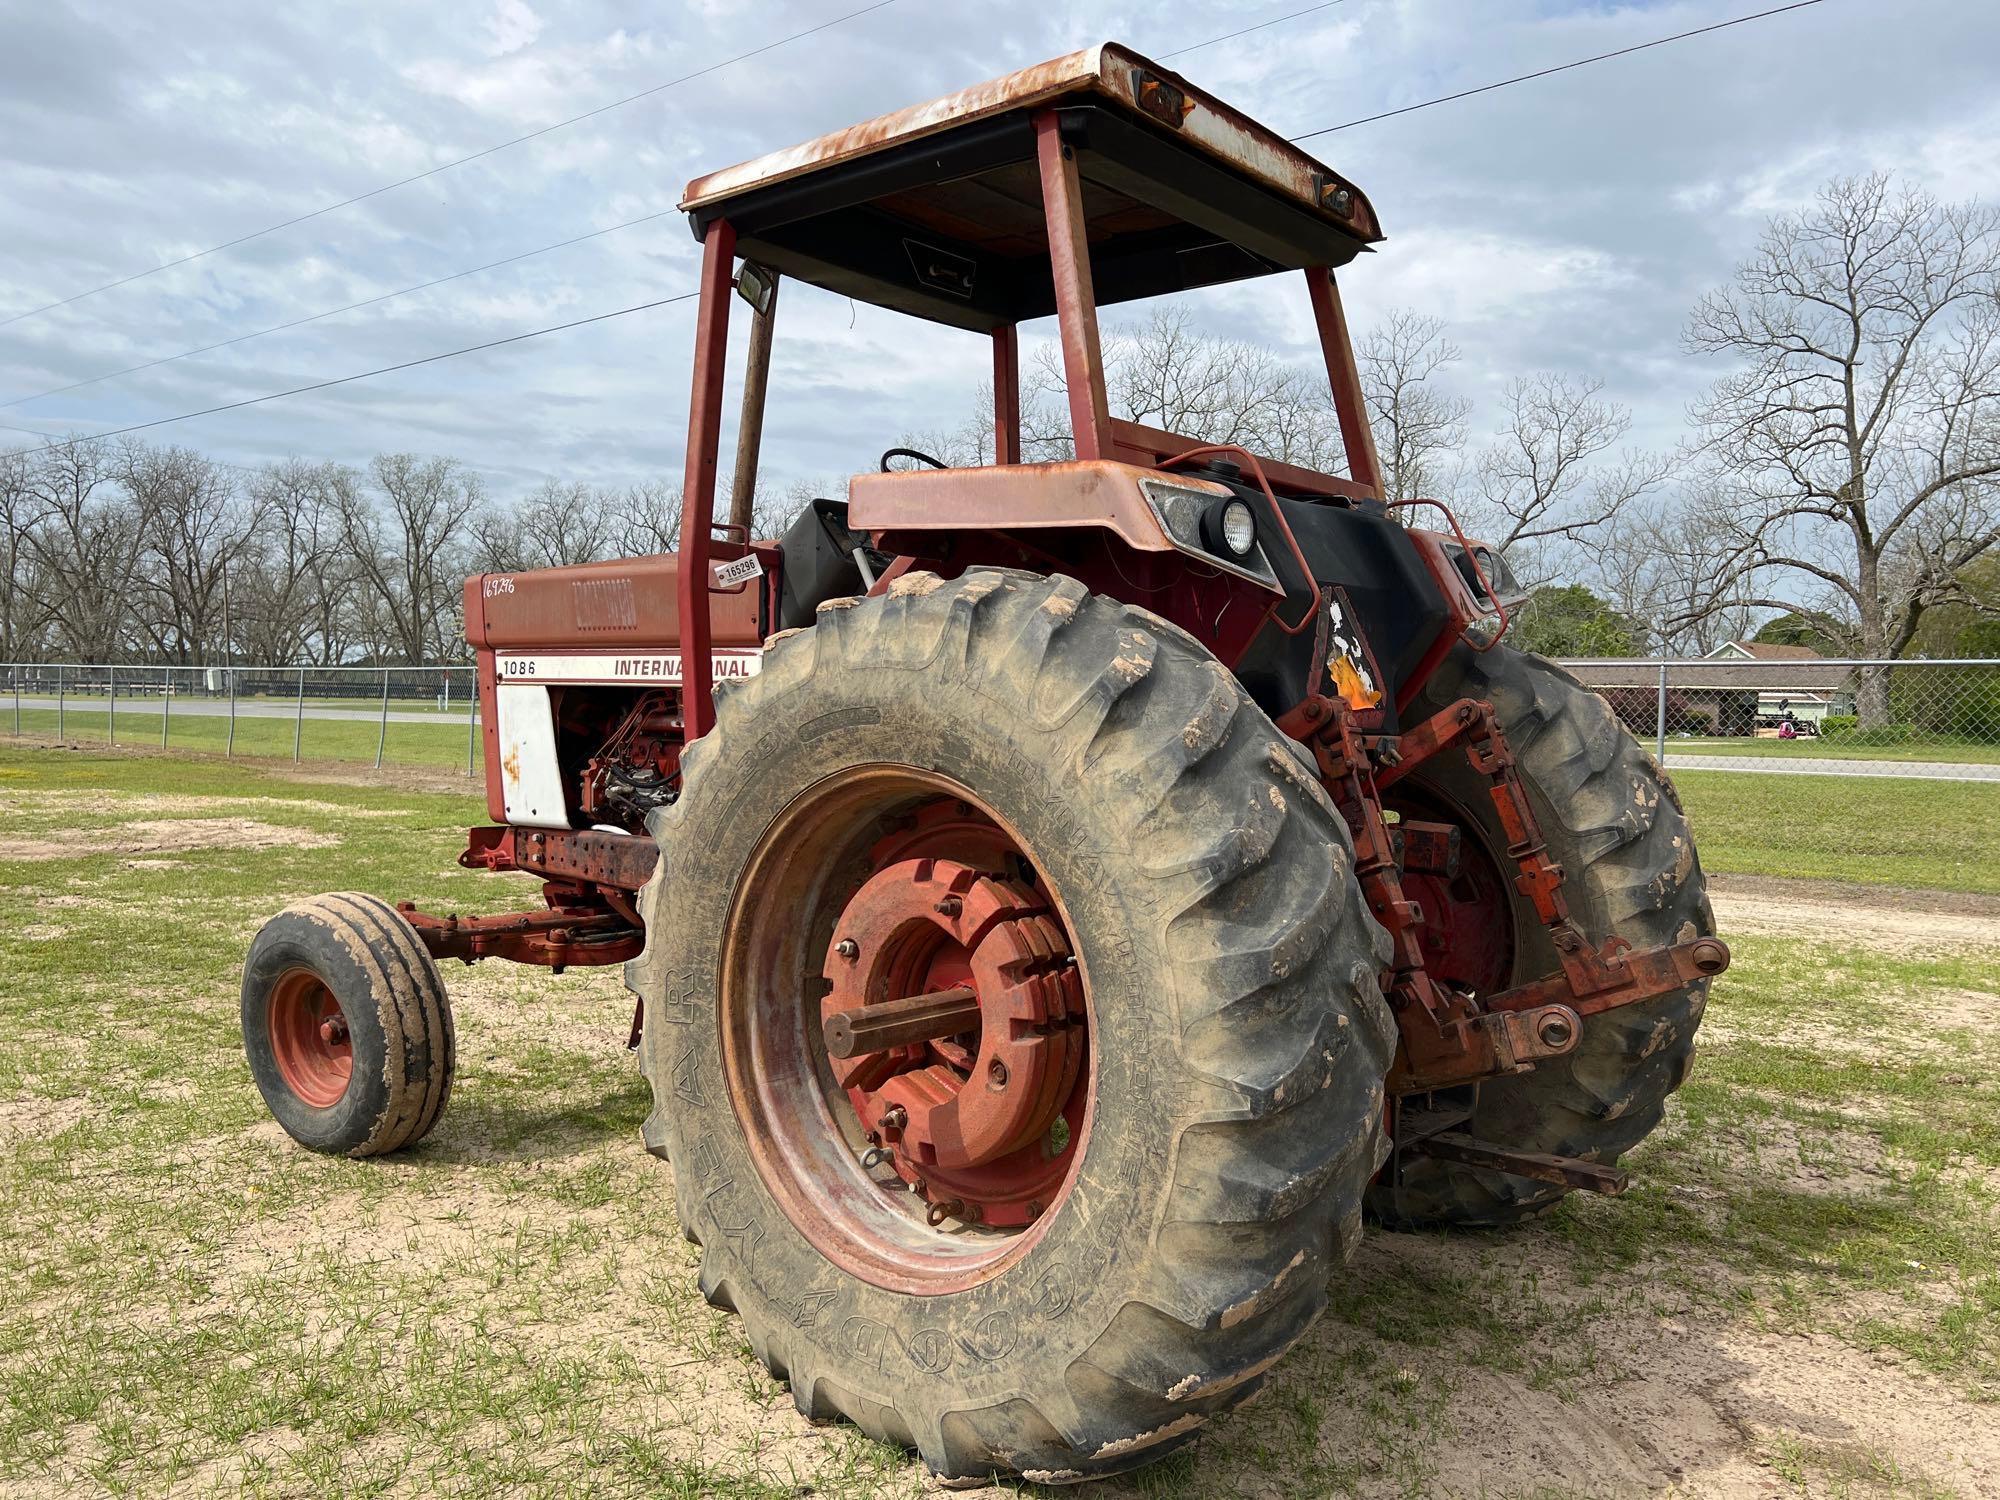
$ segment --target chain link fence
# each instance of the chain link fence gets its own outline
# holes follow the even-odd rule
[[[1632,733],[1651,745],[1669,769],[1887,776],[2000,782],[2000,660],[1836,661],[1802,654],[1760,658],[1722,656],[1693,660],[1571,660],[1562,665],[1603,698]]]
[[[1582,660],[1562,664],[1603,699],[1632,734],[1661,756],[1690,820],[1703,866],[1711,875],[1763,877],[2000,898],[2000,660],[1869,661],[1824,659],[1802,653],[1760,657],[1723,655],[1697,660]]]
[[[0,663],[0,731],[18,738],[76,745],[147,745],[233,755],[459,769],[469,777],[480,771],[481,755],[475,672],[471,666],[371,667],[210,666]]]

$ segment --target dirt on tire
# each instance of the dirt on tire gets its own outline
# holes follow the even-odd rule
[[[1548,848],[1565,873],[1564,893],[1575,922],[1592,942],[1615,930],[1637,949],[1713,934],[1715,926],[1691,832],[1666,774],[1621,725],[1604,701],[1550,661],[1503,646],[1479,654],[1461,645],[1419,697],[1411,715],[1434,713],[1461,697],[1491,702],[1508,739]],[[1511,1149],[1613,1162],[1658,1126],[1667,1098],[1686,1079],[1709,984],[1705,979],[1662,996],[1590,1017],[1576,1051],[1522,1076],[1486,1082],[1479,1090],[1468,1133]],[[1565,1189],[1480,1168],[1403,1154],[1370,1193],[1370,1210],[1384,1222],[1401,1227],[1495,1226],[1517,1221],[1561,1201]],[[1458,756],[1430,761],[1409,779],[1458,805],[1500,858],[1508,846],[1480,777]],[[1558,970],[1558,954],[1525,898],[1515,900],[1515,984]]]
[[[1074,580],[979,570],[954,581],[908,574],[878,597],[823,604],[816,627],[776,642],[758,676],[718,694],[716,729],[688,750],[683,797],[652,818],[662,866],[643,896],[650,946],[627,974],[645,1006],[643,1061],[655,1098],[645,1140],[673,1163],[681,1223],[701,1245],[703,1293],[738,1312],[756,1353],[812,1418],[844,1416],[876,1438],[914,1448],[948,1482],[1015,1473],[1040,1482],[1095,1478],[1159,1458],[1246,1398],[1317,1318],[1360,1229],[1361,1194],[1383,1155],[1382,1082],[1395,1033],[1376,984],[1386,941],[1361,904],[1345,825],[1278,731],[1199,644],[1145,611],[1091,596]],[[1092,1121],[1072,1178],[1023,1251],[972,1285],[929,1295],[893,1290],[833,1266],[773,1197],[729,1099],[717,986],[739,878],[765,829],[796,799],[844,768],[881,762],[937,767],[1004,816],[1062,901],[1091,997]],[[804,996],[758,996],[758,1004],[806,1004]]]

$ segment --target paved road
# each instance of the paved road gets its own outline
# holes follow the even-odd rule
[[[394,699],[387,718],[394,723],[423,723],[463,727],[466,723],[462,706],[447,714],[433,709],[398,708]],[[235,710],[238,718],[269,718],[295,720],[298,710],[295,702],[261,699],[238,699]],[[381,722],[380,708],[348,708],[316,704],[309,698],[304,706],[306,719]],[[172,701],[171,716],[228,716],[231,708],[227,699],[176,696]],[[161,701],[157,696],[120,696],[117,706],[121,712],[158,715]],[[68,698],[66,706],[70,712],[103,714],[107,699],[98,696]],[[22,711],[43,710],[54,712],[58,707],[57,697],[24,696],[19,700]],[[11,727],[12,695],[0,695],[0,725]]]
[[[1988,764],[1844,759],[1806,756],[1799,757],[1731,756],[1724,754],[1670,753],[1665,760],[1668,770],[1723,770],[1764,774],[1831,775],[2000,783],[2000,765]]]

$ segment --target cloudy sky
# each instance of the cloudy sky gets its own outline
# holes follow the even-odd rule
[[[1634,412],[1634,439],[1666,447],[1680,436],[1687,399],[1715,372],[1678,348],[1686,308],[1744,254],[1764,221],[1834,173],[1893,168],[1947,198],[2000,195],[2000,10],[1991,0],[1828,0],[1796,13],[1314,140],[1309,148],[1367,190],[1390,239],[1342,278],[1358,328],[1397,305],[1443,316],[1465,356],[1454,377],[1487,418],[1508,375],[1551,367],[1598,378]],[[1157,56],[1303,9],[1311,0],[1177,0],[1176,4],[891,0],[885,5],[579,123],[233,248],[0,327],[0,423],[49,434],[99,431],[259,395],[671,295],[693,285],[697,249],[674,205],[689,177],[1106,38]],[[661,0],[644,8],[585,0],[437,0],[425,5],[0,0],[0,317],[34,308],[422,171],[844,16],[869,0]],[[249,465],[290,454],[358,461],[385,449],[454,454],[504,497],[552,475],[615,484],[680,468],[693,311],[684,304],[149,433]],[[1762,8],[1772,0],[1347,0],[1175,58],[1171,65],[1288,136]],[[765,459],[773,483],[853,472],[905,432],[953,425],[966,415],[987,360],[984,342],[793,286],[782,309]],[[1203,295],[1198,316],[1306,356],[1304,292],[1288,278]],[[18,398],[316,314],[657,213],[663,217],[412,294],[53,396]]]

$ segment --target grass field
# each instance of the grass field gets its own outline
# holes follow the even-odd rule
[[[550,976],[493,964],[448,970],[459,1026],[459,1082],[440,1130],[413,1154],[372,1163],[318,1158],[294,1149],[264,1114],[240,1057],[235,996],[241,954],[262,918],[298,895],[350,887],[468,912],[531,900],[533,886],[456,868],[470,798],[313,781],[215,760],[0,749],[0,1493],[490,1493],[798,1497],[926,1493],[920,1464],[843,1426],[811,1427],[751,1358],[736,1320],[704,1305],[672,1210],[671,1169],[639,1148],[647,1092],[623,1047],[630,1004],[614,973]],[[1696,1076],[1633,1164],[1638,1185],[1621,1201],[1577,1197],[1540,1222],[1506,1234],[1374,1235],[1333,1288],[1333,1311],[1279,1369],[1267,1395],[1170,1463],[1092,1492],[1105,1495],[1991,1495],[2000,1444],[2000,923],[1831,906],[1803,921],[1723,896],[1717,903],[1738,962],[1713,991]],[[1776,777],[1683,776],[1709,862],[1758,867],[1772,852],[1702,809],[1790,785]],[[1935,809],[1918,837],[1942,843]]]
[[[1880,884],[1930,890],[2000,893],[2000,784],[1831,776],[1781,776],[1748,772],[1676,770],[1672,777],[1694,826],[1703,866],[1711,872]]]
[[[437,723],[389,721],[385,734],[379,721],[306,718],[301,728],[293,718],[237,716],[234,731],[235,755],[290,761],[297,733],[300,759],[373,764],[380,746],[385,765],[465,769],[468,761],[468,739],[475,775],[483,768],[483,750],[462,716]],[[163,717],[156,702],[145,707],[119,707],[114,720],[118,746],[152,749],[160,747],[164,727],[170,751],[221,755],[229,743],[230,725],[225,715],[174,713]],[[71,744],[109,746],[113,724],[105,708],[68,709],[60,715],[60,726]],[[21,735],[51,742],[58,736],[58,711],[27,709],[21,713]],[[0,704],[0,736],[12,737],[13,716]]]

